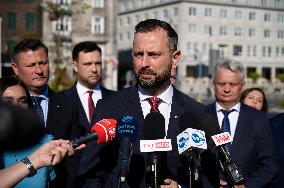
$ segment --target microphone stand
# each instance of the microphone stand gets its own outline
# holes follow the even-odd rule
[[[154,188],[160,188],[159,181],[160,183],[159,178],[159,172],[160,174],[159,169],[159,161],[158,156],[155,151],[153,154],[153,163],[154,179]]]
[[[188,186],[189,188],[193,188],[198,187],[198,183],[200,179],[199,170],[201,167],[200,161],[199,158],[199,154],[197,150],[196,153],[193,149],[189,149],[189,151],[187,153],[187,158],[189,163],[188,168],[188,177],[189,175]]]

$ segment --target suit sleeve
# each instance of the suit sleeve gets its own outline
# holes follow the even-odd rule
[[[276,174],[278,170],[278,167],[274,151],[274,146],[271,132],[270,125],[267,119],[268,118],[263,118],[262,121],[258,121],[258,125],[260,130],[259,133],[258,139],[256,144],[257,154],[256,158],[257,162],[257,167],[255,171],[248,177],[248,181],[245,184],[246,188],[259,188],[264,187],[271,182],[271,181]],[[249,126],[251,125],[246,125]]]

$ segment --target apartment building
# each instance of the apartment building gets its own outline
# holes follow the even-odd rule
[[[210,85],[208,76],[212,74],[211,70],[215,63],[224,58],[234,59],[243,63],[247,72],[247,81],[248,85],[258,85],[264,87],[268,87],[272,84],[276,87],[284,87],[278,78],[284,73],[284,2],[279,0],[172,0],[119,0],[118,23],[117,21],[118,33],[118,50],[121,64],[124,64],[124,72],[128,74],[131,66],[131,52],[134,26],[140,21],[149,18],[155,18],[167,21],[174,27],[179,35],[179,48],[182,53],[182,59],[178,68],[178,77],[177,87],[188,94],[201,93],[207,92]],[[261,77],[255,83],[250,77],[250,73],[256,73]]]

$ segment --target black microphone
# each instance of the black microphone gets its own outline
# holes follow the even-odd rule
[[[188,183],[189,187],[199,187],[200,179],[201,163],[200,154],[201,150],[200,149],[192,148],[192,147],[188,149],[186,153],[188,170],[189,181]],[[199,116],[198,117],[195,113],[189,112],[185,112],[181,117],[179,123],[181,132],[185,131],[188,128],[190,128],[198,130],[202,130],[201,124],[201,120]],[[203,141],[206,145],[206,141],[204,138],[201,142]],[[192,173],[193,171],[193,175]]]
[[[120,173],[120,187],[122,186],[121,183],[126,183],[126,179],[128,175],[129,169],[129,165],[132,153],[132,143],[136,140],[137,136],[137,121],[135,117],[126,115],[128,116],[124,116],[120,119],[118,121],[116,128],[116,135],[118,140],[120,144],[119,153]]]
[[[236,163],[232,160],[229,152],[225,146],[225,144],[216,146],[216,145],[212,138],[217,135],[221,133],[221,132],[217,119],[212,116],[212,115],[206,113],[202,115],[202,124],[203,128],[206,133],[206,135],[208,143],[209,148],[214,155],[215,153],[215,157],[217,157],[219,163],[218,163],[220,168],[224,174],[230,186],[239,185],[241,185],[245,183],[246,179],[244,173],[238,167]],[[216,148],[218,154],[216,154]]]
[[[152,140],[163,139],[165,136],[165,119],[161,113],[157,112],[152,112],[148,114],[147,114],[144,121],[143,132],[143,137],[147,140]],[[148,157],[146,164],[146,187],[159,188],[162,183],[161,174],[161,152],[152,152],[148,154],[147,159]]]
[[[111,141],[115,139],[115,130],[117,122],[115,119],[103,119],[93,125],[91,129],[90,133],[87,134],[70,142],[70,144],[74,149],[78,147],[80,145],[84,143],[86,143],[92,140],[97,140],[97,143],[100,144],[106,143]]]

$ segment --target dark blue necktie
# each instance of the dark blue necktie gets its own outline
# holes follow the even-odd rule
[[[43,110],[40,104],[43,99],[42,97],[38,96],[31,96],[34,106],[36,113],[37,113],[40,120],[43,126],[44,124],[45,126],[44,119],[44,115]]]
[[[230,136],[231,135],[230,126],[230,122],[228,117],[231,112],[235,111],[235,109],[230,110],[226,110],[222,109],[221,111],[224,115],[224,117],[222,123],[221,130],[222,134],[224,132],[229,132]],[[227,144],[226,145],[227,148],[230,152],[231,148],[231,143],[229,143]]]

